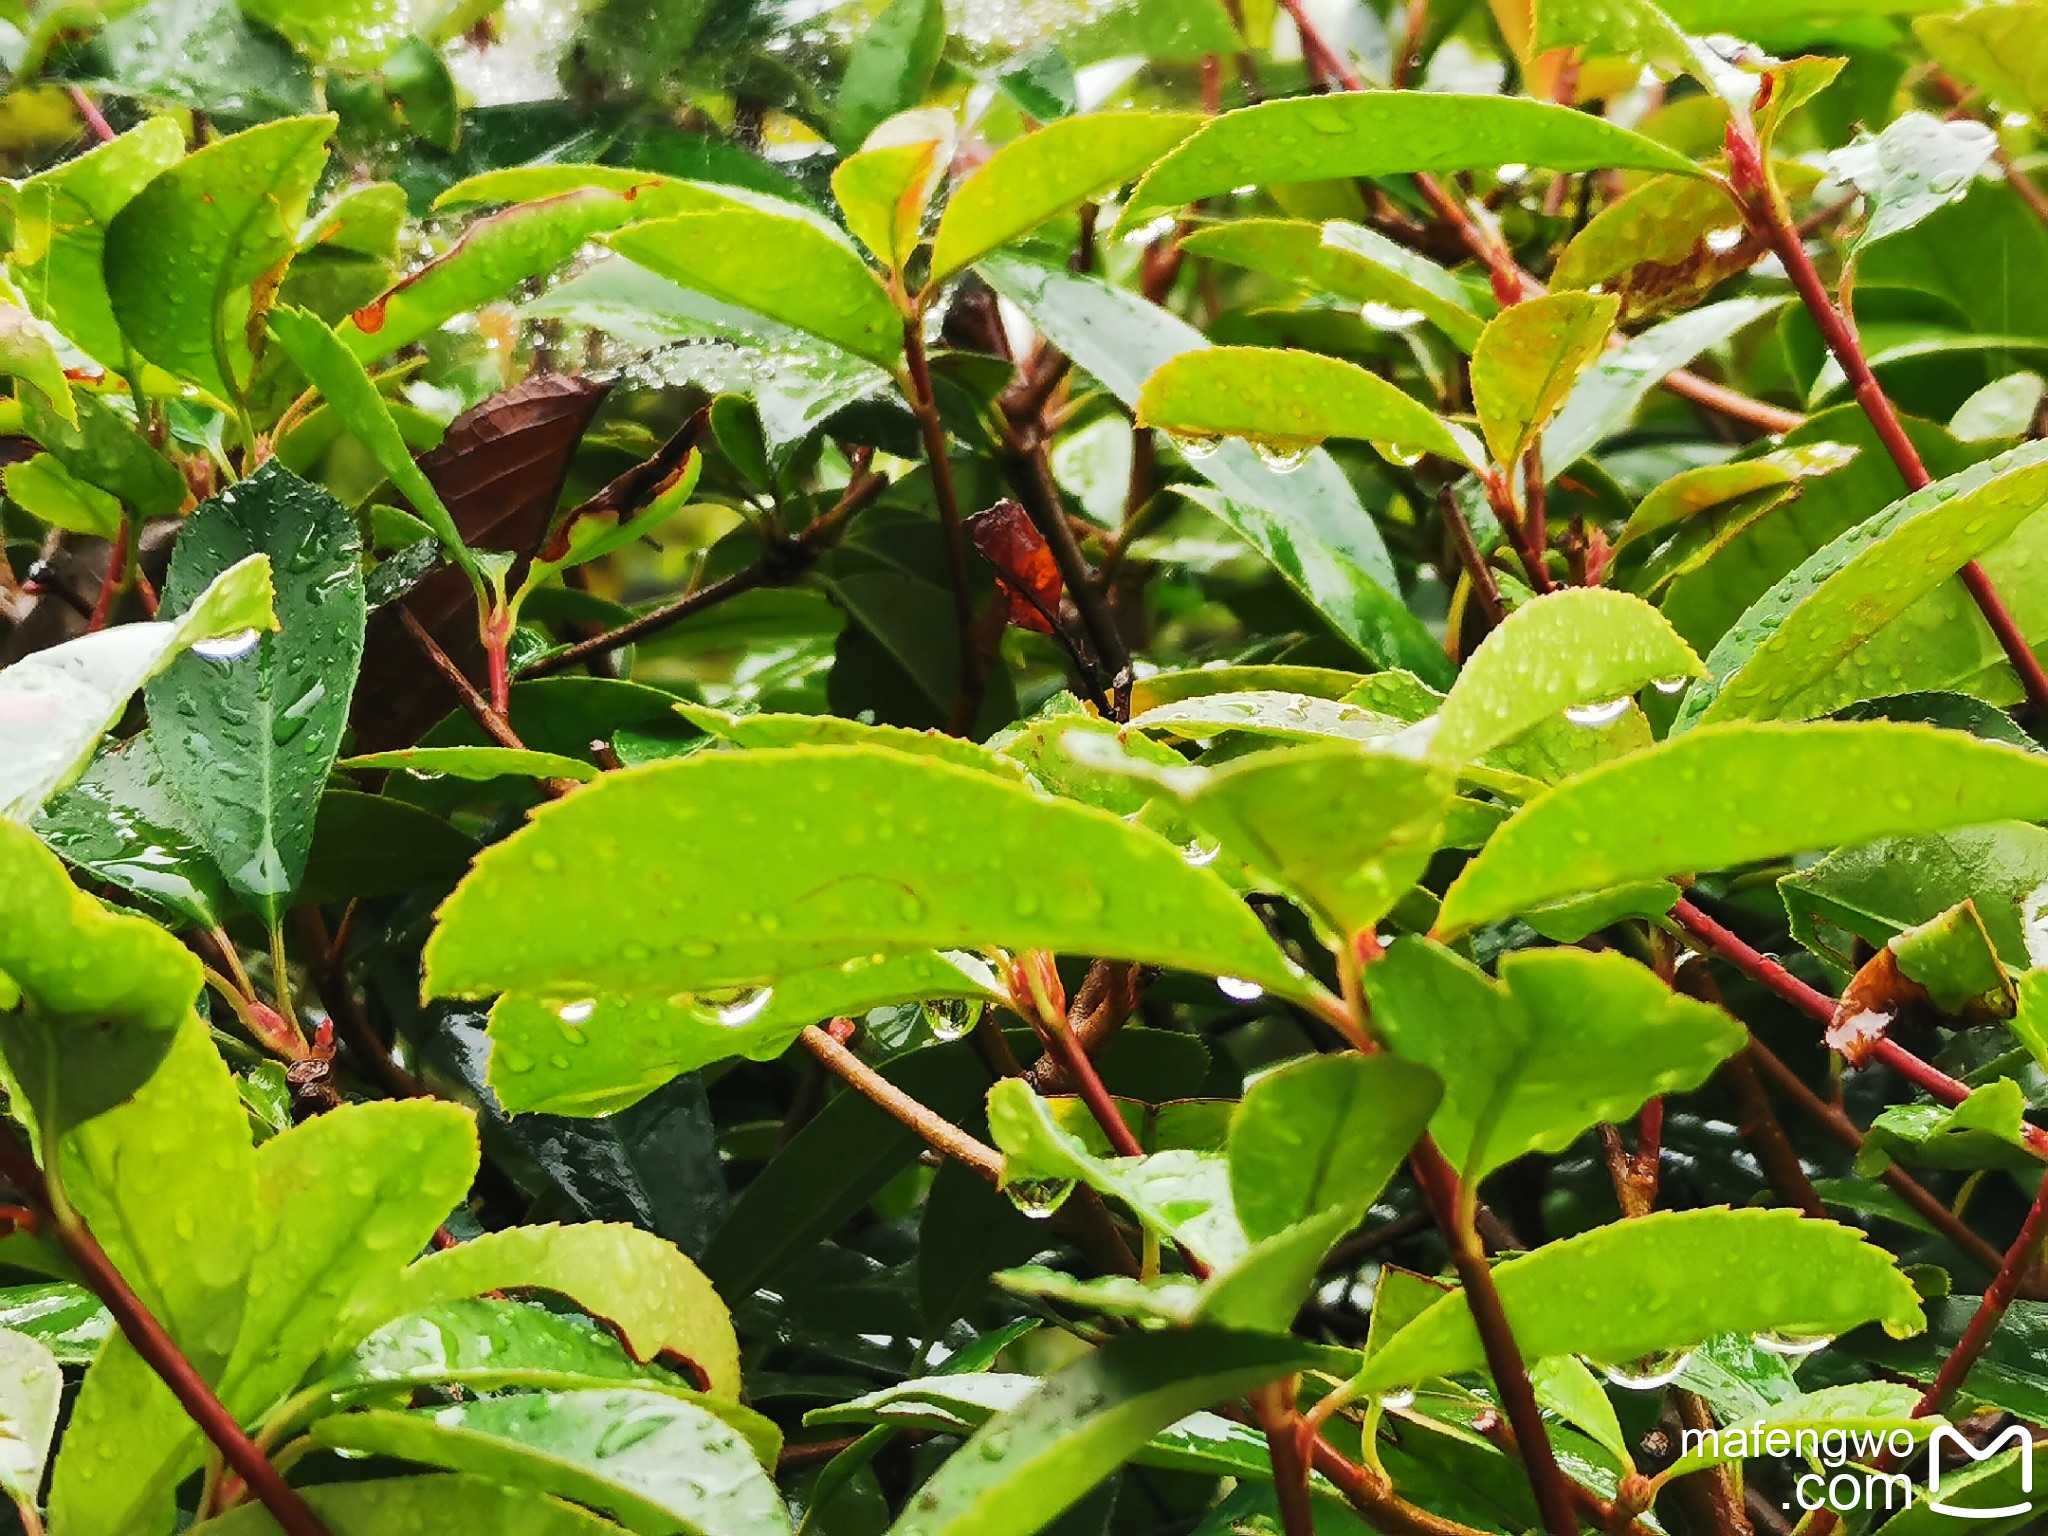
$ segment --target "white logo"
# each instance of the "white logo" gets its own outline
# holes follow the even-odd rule
[[[1940,1488],[1942,1447],[1946,1441],[1974,1462],[1986,1462],[2011,1442],[2021,1450],[2021,1490],[2031,1496],[2033,1479],[2033,1443],[2028,1430],[2020,1424],[2013,1425],[1980,1450],[1947,1424],[1935,1427],[1929,1441],[1928,1486],[1931,1494],[1938,1494]],[[1934,1512],[1966,1519],[2007,1518],[2028,1513],[2033,1508],[2031,1499],[2012,1505],[1984,1508],[1956,1507],[1931,1498],[1926,1508]]]

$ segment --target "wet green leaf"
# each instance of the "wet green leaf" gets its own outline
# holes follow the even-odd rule
[[[908,113],[891,121],[872,136],[889,142],[871,145],[841,161],[833,175],[833,189],[850,229],[880,263],[899,274],[918,247],[927,206],[951,157],[955,128],[950,113]]]
[[[1718,285],[1755,264],[1763,245],[1746,232],[1741,214],[1718,182],[1668,176],[1652,179],[1596,214],[1565,248],[1552,275],[1552,288],[1584,290],[1596,286],[1619,299],[1619,322],[1625,325],[1702,302]]]
[[[1480,758],[1567,711],[1609,706],[1653,685],[1668,693],[1676,683],[1705,672],[1698,658],[1660,614],[1637,598],[1595,588],[1581,588],[1538,597],[1514,611],[1475,649],[1440,708],[1429,751],[1446,762],[1463,763]]]
[[[147,518],[175,513],[188,494],[183,477],[137,433],[133,419],[90,392],[80,391],[73,396],[75,423],[64,418],[37,393],[22,401],[25,428],[74,479],[118,498],[135,513]]]
[[[1230,112],[1212,121],[1154,167],[1133,193],[1119,226],[1131,228],[1159,210],[1175,208],[1250,183],[1267,186],[1332,178],[1492,168],[1509,160],[1561,171],[1619,168],[1699,174],[1689,159],[1599,118],[1545,103],[1501,97],[1374,91],[1271,101]]]
[[[446,777],[482,783],[501,777],[554,778],[583,782],[598,778],[600,770],[595,764],[559,754],[498,747],[417,747],[358,755],[337,761],[336,767],[352,771],[392,771],[430,780]]]
[[[1878,722],[1741,725],[1703,727],[1570,780],[1531,803],[1502,827],[1446,893],[1438,931],[1450,934],[1579,892],[1906,834],[1935,832],[2011,819],[2048,820],[2048,763],[2016,749],[1922,726]]]
[[[1213,1329],[1123,1336],[1049,1378],[1017,1406],[988,1420],[926,1484],[890,1531],[899,1536],[1033,1536],[1159,1431],[1196,1411],[1300,1369],[1315,1358],[1311,1349],[1290,1340]]]
[[[1829,156],[1830,173],[1837,179],[1854,185],[1870,203],[1867,220],[1852,250],[1858,250],[1909,229],[1963,195],[1998,148],[1994,130],[1973,120],[1942,120],[1921,112],[1907,112],[1890,123],[1876,136],[1863,136]]]
[[[819,747],[753,754],[711,754],[614,775],[541,811],[525,830],[487,852],[447,906],[428,949],[428,991],[441,996],[512,989],[563,996],[773,986],[786,974],[876,954],[983,946],[1106,954],[1241,976],[1292,996],[1307,986],[1223,884],[1154,835],[1073,803],[1050,801],[981,773],[873,747]],[[819,817],[826,804],[860,805],[858,818]],[[528,900],[537,879],[555,893],[544,908]],[[579,878],[592,882],[587,895],[569,895]],[[661,889],[657,908],[636,893]]]
[[[331,1484],[306,1490],[307,1501],[332,1536],[395,1536],[472,1523],[499,1536],[608,1536],[619,1528],[594,1514],[536,1492],[518,1490],[481,1477],[436,1475],[387,1478],[372,1482]],[[271,1536],[277,1528],[259,1504],[248,1503],[193,1528],[195,1536]]]
[[[1601,355],[1615,322],[1619,301],[1610,295],[1595,296],[1560,292],[1514,304],[1488,323],[1475,345],[1471,366],[1472,398],[1489,448],[1499,466],[1512,470],[1565,404],[1583,370]]]
[[[1399,454],[1432,453],[1457,463],[1475,464],[1479,456],[1469,434],[1433,414],[1401,390],[1355,364],[1305,351],[1242,347],[1210,347],[1181,352],[1147,376],[1134,406],[1139,425],[1163,428],[1189,445],[1191,455],[1209,452],[1219,438],[1243,439],[1266,458],[1270,468],[1291,468],[1300,455],[1332,438],[1368,441]]]
[[[711,1412],[680,1398],[635,1388],[594,1389],[506,1394],[436,1409],[350,1413],[321,1419],[311,1429],[314,1443],[335,1448],[386,1455],[539,1489],[609,1511],[634,1531],[702,1536],[746,1536],[790,1530],[780,1496],[743,1436]]]
[[[213,142],[160,174],[123,206],[107,227],[104,263],[107,289],[122,330],[141,356],[229,405],[242,399],[250,384],[267,292],[291,253],[314,186],[326,163],[326,144],[335,127],[334,117],[283,118]]]
[[[8,465],[3,476],[7,497],[23,510],[56,528],[112,541],[122,527],[124,516],[122,505],[116,498],[71,474],[53,455],[45,453]]]
[[[824,340],[852,354],[894,370],[903,357],[903,320],[879,280],[851,246],[809,220],[744,207],[637,224],[611,235],[608,242],[619,253],[663,277]],[[778,258],[770,264],[758,259],[763,248],[774,248]]]
[[[1562,949],[1519,951],[1503,959],[1499,984],[1448,950],[1418,938],[1407,938],[1365,971],[1375,1021],[1397,1055],[1427,1065],[1444,1083],[1443,1102],[1433,1122],[1434,1135],[1470,1183],[1532,1149],[1559,1154],[1593,1125],[1625,1120],[1652,1096],[1695,1088],[1748,1039],[1743,1026],[1721,1010],[1671,992],[1652,972],[1616,954]]]
[[[1929,686],[1920,677],[1901,674],[1901,663],[1919,647],[1918,635],[1900,634],[1905,650],[1859,655],[1894,621],[1913,631],[1915,603],[1950,580],[1963,565],[2004,541],[2030,519],[2048,490],[2048,450],[2030,444],[1912,493],[1838,537],[1773,586],[1716,645],[1708,658],[1709,680],[1688,691],[1675,729],[1710,721],[1811,716],[1863,698]]]
[[[268,559],[275,576],[278,628],[237,652],[205,647],[178,657],[146,685],[157,755],[171,788],[230,887],[265,923],[277,924],[303,874],[312,845],[318,793],[336,757],[362,655],[365,611],[356,523],[341,502],[272,461],[200,508],[182,527],[161,595],[167,616],[193,603],[223,572],[256,555]]]
[[[115,725],[133,693],[194,645],[240,643],[259,629],[274,629],[270,564],[264,556],[252,555],[218,575],[178,619],[122,625],[88,634],[35,653],[0,672],[0,816],[26,822],[50,796],[79,776],[101,736]]]
[[[68,422],[77,420],[71,388],[56,350],[28,313],[11,303],[0,302],[0,372],[34,388],[57,414]]]
[[[1999,3],[1948,14],[1915,16],[1911,26],[1928,53],[1952,75],[1987,92],[1993,102],[2008,112],[2039,114],[2048,109],[2048,55],[2044,55],[2040,31],[2041,9],[2034,3]]]
[[[171,794],[151,736],[145,731],[119,747],[98,755],[79,782],[51,799],[31,824],[44,843],[75,868],[118,885],[181,921],[209,929],[218,927],[227,909],[227,889],[182,806]]]
[[[1525,1361],[1569,1353],[1621,1364],[1662,1351],[1688,1348],[1717,1333],[1832,1335],[1873,1320],[1902,1337],[1925,1325],[1917,1293],[1890,1255],[1847,1227],[1786,1211],[1710,1209],[1658,1212],[1553,1243],[1494,1267],[1494,1280]],[[1441,1375],[1484,1369],[1485,1354],[1462,1292],[1436,1302],[1368,1359],[1356,1382],[1362,1390],[1385,1390]]]
[[[930,276],[941,281],[1064,211],[1118,187],[1145,170],[1202,124],[1200,116],[1187,113],[1106,111],[1050,122],[1002,148],[952,193],[934,241]]]
[[[840,85],[833,126],[833,140],[845,151],[860,146],[877,125],[899,112],[918,105],[930,87],[941,58],[947,34],[947,15],[941,0],[890,0],[854,40]]]

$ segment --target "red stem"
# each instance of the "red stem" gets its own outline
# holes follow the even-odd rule
[[[42,1218],[41,1230],[54,1237],[89,1289],[102,1301],[134,1348],[171,1391],[183,1409],[288,1536],[327,1536],[324,1526],[256,1446],[133,1291],[78,1214],[57,1212],[43,1172],[11,1130],[0,1126],[0,1172],[17,1185]]]
[[[98,595],[87,624],[87,633],[94,633],[104,628],[111,616],[114,604],[123,585],[122,579],[126,569],[131,529],[129,522],[124,518],[108,552],[108,563]]]
[[[1411,1167],[1448,1245],[1485,1352],[1488,1366],[1513,1430],[1539,1511],[1551,1536],[1578,1536],[1579,1527],[1568,1484],[1556,1461],[1536,1397],[1477,1235],[1462,1218],[1463,1201],[1459,1178],[1430,1136],[1423,1136],[1411,1157]]]
[[[1790,973],[1782,964],[1758,951],[1688,901],[1682,898],[1673,908],[1673,917],[1715,952],[1787,1002],[1825,1024],[1834,1021],[1836,1001]],[[1872,1058],[1888,1066],[1934,1098],[1951,1106],[1961,1103],[1972,1091],[1968,1086],[1921,1059],[1890,1039],[1879,1039],[1871,1049]],[[2028,1147],[2037,1155],[2048,1159],[2048,1132],[2029,1124],[2024,1128]]]
[[[96,139],[101,143],[110,142],[118,136],[97,106],[82,88],[76,85],[66,86],[67,93],[73,105]]]
[[[1848,318],[1832,299],[1807,253],[1798,231],[1785,215],[1763,169],[1761,153],[1753,137],[1741,133],[1732,123],[1727,133],[1732,188],[1750,226],[1777,254],[1802,302],[1852,388],[1854,396],[1911,491],[1930,485],[1931,478],[1872,369]],[[1962,567],[1959,575],[2019,677],[2036,718],[2048,717],[2048,675],[1981,565],[1973,560]]]

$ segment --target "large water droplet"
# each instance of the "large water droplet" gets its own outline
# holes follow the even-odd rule
[[[1183,457],[1191,461],[1205,460],[1221,450],[1224,438],[1213,434],[1178,432],[1168,432],[1168,439]]]
[[[258,644],[258,631],[252,627],[229,634],[196,642],[190,648],[193,654],[212,661],[229,662],[248,654]]]
[[[1631,700],[1625,697],[1568,708],[1565,712],[1565,718],[1573,724],[1586,727],[1597,727],[1609,724],[1620,718],[1629,708]]]
[[[1020,1213],[1034,1220],[1049,1219],[1064,1203],[1075,1187],[1072,1179],[1049,1178],[1012,1181],[1004,1185],[1004,1193]]]
[[[581,1024],[589,1020],[593,1015],[596,1004],[595,998],[587,998],[561,1004],[556,1010],[557,1017],[562,1022],[568,1024]]]
[[[922,1006],[923,1017],[933,1037],[943,1043],[963,1038],[972,1031],[982,1015],[984,1004],[980,999],[966,998],[927,999]]]
[[[719,1023],[731,1027],[743,1026],[755,1020],[766,1010],[772,1000],[773,989],[768,986],[750,991],[717,1009],[716,1016]]]
[[[1277,474],[1290,474],[1306,463],[1314,448],[1314,444],[1282,445],[1254,442],[1254,451],[1261,463],[1268,469]]]
[[[1422,310],[1392,305],[1379,301],[1368,301],[1361,305],[1360,316],[1365,324],[1376,329],[1397,331],[1413,328],[1426,318]]]
[[[1263,997],[1265,990],[1261,984],[1247,979],[1233,976],[1218,976],[1217,981],[1218,989],[1228,998],[1241,1002],[1253,1002]]]
[[[1627,1390],[1642,1391],[1656,1390],[1674,1382],[1691,1359],[1690,1350],[1647,1356],[1620,1366],[1604,1365],[1598,1367],[1610,1382]]]
[[[1683,691],[1690,680],[1683,676],[1671,678],[1653,680],[1652,686],[1658,693],[1669,696],[1675,696]]]
[[[1808,1335],[1771,1331],[1756,1336],[1755,1342],[1759,1348],[1788,1359],[1803,1359],[1816,1353],[1833,1343],[1833,1335]]]
[[[1715,254],[1726,254],[1734,250],[1741,244],[1744,232],[1740,225],[1711,230],[1705,235],[1703,242],[1708,250]]]
[[[1416,1395],[1413,1388],[1405,1388],[1381,1394],[1378,1400],[1383,1409],[1391,1411],[1400,1411],[1408,1409],[1414,1404]]]

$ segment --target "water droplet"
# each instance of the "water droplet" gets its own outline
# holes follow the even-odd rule
[[[1627,1390],[1646,1391],[1656,1390],[1674,1382],[1692,1358],[1690,1350],[1646,1356],[1622,1366],[1603,1365],[1598,1367],[1610,1382]]]
[[[1421,310],[1391,305],[1380,301],[1367,301],[1361,306],[1360,317],[1365,324],[1377,329],[1398,331],[1411,328],[1421,323],[1426,317]]]
[[[556,1010],[558,1019],[567,1024],[581,1024],[590,1019],[597,1003],[592,997],[561,1004]]]
[[[1206,867],[1214,863],[1221,851],[1221,843],[1213,840],[1205,841],[1197,837],[1182,848],[1182,858],[1189,866],[1199,868]]]
[[[1716,254],[1726,254],[1734,250],[1742,243],[1744,231],[1740,225],[1721,228],[1710,231],[1704,236],[1704,244],[1709,251]]]
[[[1391,1411],[1399,1411],[1408,1409],[1414,1404],[1416,1395],[1413,1388],[1405,1388],[1379,1395],[1379,1402],[1382,1408]]]
[[[716,1013],[717,1020],[720,1024],[732,1027],[743,1026],[758,1018],[768,1007],[773,995],[773,988],[763,987],[748,992],[719,1008]]]
[[[922,1004],[922,1015],[933,1037],[942,1042],[958,1040],[970,1033],[979,1021],[985,1006],[981,999],[965,998],[929,999]]]
[[[1075,1187],[1072,1179],[1049,1178],[1012,1181],[1004,1185],[1004,1192],[1018,1211],[1027,1217],[1036,1220],[1049,1219],[1064,1203]]]
[[[212,661],[229,662],[248,654],[258,644],[258,631],[253,628],[247,628],[230,634],[199,641],[190,647],[193,654]]]
[[[1224,438],[1213,434],[1168,432],[1166,436],[1183,457],[1191,461],[1205,460],[1221,450]]]
[[[1314,450],[1314,444],[1303,444],[1283,446],[1256,441],[1253,446],[1256,456],[1266,468],[1277,474],[1290,474],[1305,464]]]
[[[1673,697],[1682,692],[1688,684],[1689,678],[1681,677],[1654,680],[1652,686],[1658,693]]]
[[[1789,1359],[1802,1359],[1817,1353],[1833,1342],[1833,1335],[1804,1335],[1772,1331],[1755,1336],[1755,1342],[1758,1347],[1770,1353]]]
[[[1522,163],[1505,163],[1496,168],[1496,178],[1504,184],[1514,184],[1525,180],[1530,172],[1530,166]]]
[[[1568,708],[1565,712],[1565,717],[1570,723],[1585,727],[1597,727],[1607,725],[1620,718],[1629,708],[1631,700],[1625,697]]]
[[[1218,976],[1217,981],[1218,989],[1228,998],[1241,1002],[1251,1002],[1263,997],[1265,990],[1262,985],[1250,980],[1233,976]]]

